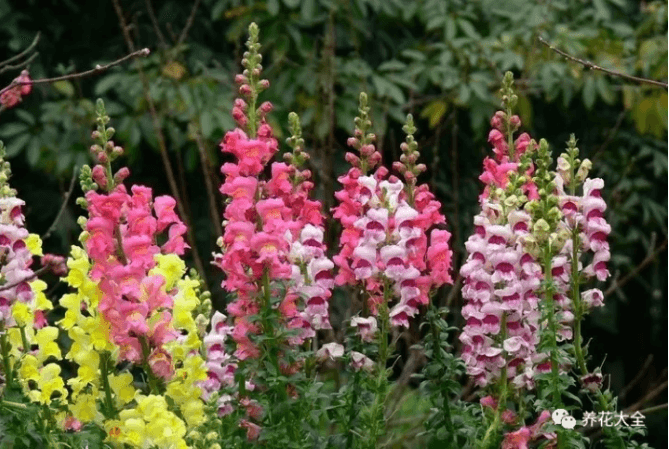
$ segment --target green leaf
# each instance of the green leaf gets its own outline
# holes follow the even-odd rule
[[[300,14],[303,20],[307,21],[311,21],[315,15],[315,11],[316,7],[315,0],[303,0],[301,4]]]
[[[22,109],[16,109],[15,112],[18,117],[23,121],[29,124],[30,125],[34,125],[36,121],[35,120],[34,116],[28,112]]]
[[[268,0],[266,4],[268,13],[272,16],[276,16],[279,12],[280,8],[280,5],[278,0]]]
[[[18,122],[12,122],[2,125],[0,128],[0,138],[4,139],[12,137],[16,135],[25,132],[30,128],[26,124]]]
[[[26,145],[31,138],[30,134],[23,134],[12,141],[10,145],[7,145],[7,157],[12,157],[20,153]]]
[[[67,97],[73,97],[75,93],[74,87],[71,82],[67,81],[68,80],[64,80],[62,81],[58,81],[53,83],[53,87],[60,93]]]
[[[583,98],[584,104],[588,110],[592,109],[595,103],[596,97],[596,87],[594,78],[592,76],[588,76],[585,80],[583,91]]]
[[[469,37],[477,40],[481,38],[480,34],[478,33],[472,24],[468,21],[464,19],[458,19],[458,24],[461,30]]]
[[[434,128],[441,120],[447,111],[447,103],[443,100],[436,100],[431,102],[421,111],[420,116],[428,119],[429,127]]]
[[[283,0],[285,5],[289,8],[294,8],[298,6],[300,4],[300,0]]]

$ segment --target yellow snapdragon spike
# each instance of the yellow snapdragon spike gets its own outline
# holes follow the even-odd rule
[[[27,355],[23,357],[19,371],[19,376],[22,381],[26,381],[30,380],[37,381],[39,377],[38,363],[36,358],[32,355]]]
[[[53,362],[44,366],[39,372],[38,379],[37,378],[38,389],[29,391],[28,394],[29,398],[33,401],[48,405],[51,403],[51,397],[54,392],[59,392],[62,399],[67,398],[67,389],[65,391],[63,379],[60,377],[61,367]]]
[[[42,247],[42,241],[39,235],[35,234],[29,234],[29,236],[25,239],[25,243],[28,249],[32,255],[37,256],[43,256]]]

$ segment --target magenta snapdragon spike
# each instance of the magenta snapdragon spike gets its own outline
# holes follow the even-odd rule
[[[484,172],[480,179],[487,185],[480,197],[481,211],[474,219],[475,231],[465,244],[468,254],[467,261],[460,270],[464,280],[462,292],[466,303],[462,310],[466,323],[460,338],[463,344],[462,355],[468,374],[474,378],[477,385],[484,387],[504,376],[518,388],[534,388],[534,371],[551,369],[540,364],[547,356],[536,352],[539,341],[538,329],[541,316],[538,306],[538,293],[543,276],[541,267],[534,255],[526,250],[522,240],[530,233],[532,225],[530,215],[519,208],[523,200],[505,201],[505,188],[530,198],[536,197],[536,187],[528,179],[533,169],[525,155],[530,138],[525,134],[518,138],[510,149],[501,130],[509,129],[512,134],[520,125],[520,118],[499,111],[493,118],[490,141],[494,148],[496,161],[486,157],[484,164]],[[512,176],[515,184],[509,185]]]
[[[320,202],[308,198],[313,186],[309,170],[299,169],[308,156],[302,152],[303,144],[296,115],[291,114],[291,127],[294,135],[289,141],[294,150],[286,162],[272,162],[270,179],[266,182],[259,179],[262,171],[278,149],[278,143],[265,119],[272,106],[268,101],[256,108],[257,94],[269,86],[268,81],[259,79],[261,68],[256,26],[250,26],[251,36],[243,62],[246,70],[236,78],[240,85],[240,94],[245,98],[234,101],[233,116],[240,127],[227,133],[222,144],[222,151],[236,156],[237,162],[222,165],[225,180],[220,191],[229,198],[224,214],[225,231],[221,241],[222,253],[215,256],[215,263],[227,274],[222,288],[237,295],[226,309],[234,318],[234,329],[230,333],[236,344],[235,357],[241,360],[258,357],[261,351],[250,338],[263,330],[251,317],[258,314],[267,297],[281,291],[286,291],[279,307],[286,327],[297,331],[287,343],[297,345],[314,336],[316,330],[330,328],[328,304],[334,282],[331,272],[334,265],[325,255],[323,219]]]
[[[370,314],[377,315],[379,306],[385,299],[398,299],[389,311],[391,325],[409,327],[409,317],[415,316],[420,305],[428,304],[431,290],[452,281],[449,273],[452,253],[448,244],[450,233],[440,229],[428,230],[435,225],[443,225],[446,218],[439,212],[441,205],[425,185],[416,186],[416,176],[426,169],[424,165],[415,163],[418,156],[412,134],[415,130],[411,116],[405,129],[409,135],[402,147],[403,153],[401,161],[392,166],[404,176],[405,182],[394,176],[389,176],[386,168],[378,165],[382,157],[373,144],[375,136],[368,132],[370,125],[366,96],[361,94],[360,117],[356,119],[355,137],[350,138],[348,144],[359,151],[359,156],[348,152],[345,159],[353,165],[346,174],[338,179],[344,188],[334,194],[341,203],[332,210],[343,228],[340,240],[340,253],[333,258],[339,269],[336,284],[356,286],[365,292]],[[353,322],[363,339],[369,340],[369,326],[376,326],[376,322],[364,323],[360,320]]]

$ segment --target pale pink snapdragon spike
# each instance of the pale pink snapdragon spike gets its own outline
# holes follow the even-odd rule
[[[534,373],[546,368],[542,364],[547,355],[537,353],[539,321],[541,317],[537,296],[543,276],[539,265],[532,255],[525,251],[523,241],[531,227],[531,216],[518,208],[502,207],[497,195],[490,195],[494,190],[506,188],[509,178],[509,173],[518,171],[520,155],[526,150],[525,142],[529,142],[529,136],[516,139],[516,145],[523,144],[511,160],[506,139],[500,139],[501,132],[494,128],[490,138],[497,160],[505,165],[503,177],[496,171],[501,167],[489,158],[484,161],[484,174],[479,178],[487,184],[480,198],[481,212],[474,218],[475,230],[465,244],[468,257],[460,272],[464,279],[462,292],[465,303],[461,311],[466,323],[459,338],[463,344],[462,355],[468,374],[473,377],[478,386],[485,387],[499,379],[504,367],[508,379],[518,388],[534,388]],[[507,119],[499,113],[493,119],[493,126],[504,129],[499,123]],[[533,195],[534,186],[526,184],[523,190],[529,196]],[[501,334],[503,320],[505,324],[505,336]]]
[[[0,276],[5,286],[11,286],[0,291],[0,321],[5,327],[11,327],[16,324],[11,313],[12,305],[17,301],[25,303],[33,303],[35,294],[27,281],[34,277],[34,273],[31,268],[33,256],[26,244],[29,233],[24,227],[24,217],[21,209],[25,203],[21,200],[15,197],[16,192],[4,185],[1,193],[9,195],[0,199],[0,255],[3,261],[0,271]]]
[[[333,209],[333,215],[342,225],[339,254],[332,258],[340,270],[336,278],[337,285],[352,285],[367,293],[366,303],[372,316],[376,315],[385,295],[390,298],[389,313],[391,325],[409,327],[410,318],[417,314],[420,306],[429,303],[429,293],[443,284],[452,282],[450,275],[452,253],[448,244],[451,233],[431,227],[445,223],[445,217],[438,212],[441,206],[434,198],[427,185],[416,186],[416,176],[425,170],[425,166],[415,164],[417,156],[412,118],[407,119],[408,141],[402,144],[403,156],[392,167],[405,177],[405,182],[394,176],[388,177],[388,170],[381,166],[371,173],[380,161],[380,155],[373,145],[374,135],[366,133],[370,123],[366,117],[365,97],[361,95],[361,116],[357,123],[363,125],[347,143],[360,151],[360,157],[347,153],[347,159],[353,166],[338,180],[344,187],[334,195],[341,203]],[[361,336],[366,340],[370,335],[360,331]]]

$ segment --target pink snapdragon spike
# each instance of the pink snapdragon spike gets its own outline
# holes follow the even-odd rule
[[[464,279],[462,293],[466,302],[461,312],[467,322],[459,338],[463,344],[462,355],[468,374],[474,378],[477,385],[483,387],[495,382],[501,376],[502,368],[506,368],[506,377],[518,388],[534,388],[534,371],[547,368],[539,365],[547,356],[537,353],[536,347],[539,341],[538,331],[541,314],[538,307],[538,293],[543,275],[540,266],[534,256],[525,250],[522,242],[531,227],[531,216],[518,208],[504,206],[496,193],[497,189],[506,189],[509,180],[507,175],[511,172],[518,174],[521,159],[518,154],[510,155],[506,139],[500,137],[500,129],[493,129],[490,140],[497,159],[501,164],[510,164],[503,179],[491,173],[491,164],[496,163],[487,157],[484,163],[484,174],[479,178],[487,184],[480,198],[481,212],[474,218],[475,232],[466,242],[468,257],[460,272]],[[492,119],[493,126],[502,129],[507,126],[507,115],[499,112]],[[529,181],[520,188],[529,198],[536,193],[536,188]],[[520,126],[520,120],[515,116],[510,118],[516,126]],[[516,144],[526,141],[530,137],[518,137]],[[505,323],[505,336],[501,335],[503,319]]]
[[[530,426],[524,426],[517,430],[512,432],[506,433],[502,442],[501,449],[529,449],[529,444],[544,440],[549,440],[548,445],[542,447],[550,448],[554,448],[556,444],[556,435],[553,433],[549,433],[542,430],[544,425],[550,420],[551,414],[548,410],[543,410],[534,424]]]
[[[147,363],[155,375],[165,379],[173,376],[170,355],[163,348],[164,343],[176,339],[178,334],[170,325],[173,300],[170,292],[164,292],[165,278],[161,275],[149,273],[156,265],[154,256],[159,253],[182,255],[188,246],[184,239],[185,227],[174,211],[176,201],[168,196],[153,197],[152,190],[148,187],[133,185],[129,193],[123,184],[117,184],[118,180],[126,175],[127,170],[119,170],[115,181],[108,177],[109,170],[102,165],[96,165],[92,171],[92,177],[98,185],[105,185],[107,191],[100,193],[90,189],[85,196],[89,212],[86,230],[90,233],[85,245],[92,261],[91,278],[98,282],[102,294],[98,306],[101,314],[109,324],[110,336],[115,344],[120,347],[119,358],[138,364]],[[108,160],[107,150],[94,146],[99,160]],[[117,147],[113,150],[119,155],[122,151]],[[155,243],[162,240],[162,245]]]
[[[420,306],[428,304],[430,292],[447,283],[453,283],[450,274],[452,252],[448,244],[450,233],[434,226],[444,226],[445,218],[440,212],[441,205],[425,184],[416,186],[416,177],[427,168],[422,164],[415,164],[418,154],[413,136],[413,121],[410,116],[405,130],[408,134],[407,142],[403,143],[401,161],[392,165],[403,177],[404,182],[379,165],[381,156],[373,144],[375,136],[366,132],[372,124],[367,118],[366,96],[361,94],[361,117],[356,119],[355,137],[349,138],[348,143],[359,151],[360,156],[348,152],[345,159],[353,165],[348,172],[338,179],[344,188],[334,194],[340,204],[333,209],[333,215],[342,225],[339,254],[332,258],[340,270],[335,280],[337,284],[354,286],[367,293],[366,305],[373,317],[367,318],[354,318],[351,324],[357,327],[361,338],[370,342],[377,323],[367,321],[378,314],[378,306],[387,298],[396,300],[389,311],[390,325],[408,327],[410,319],[418,313]]]

